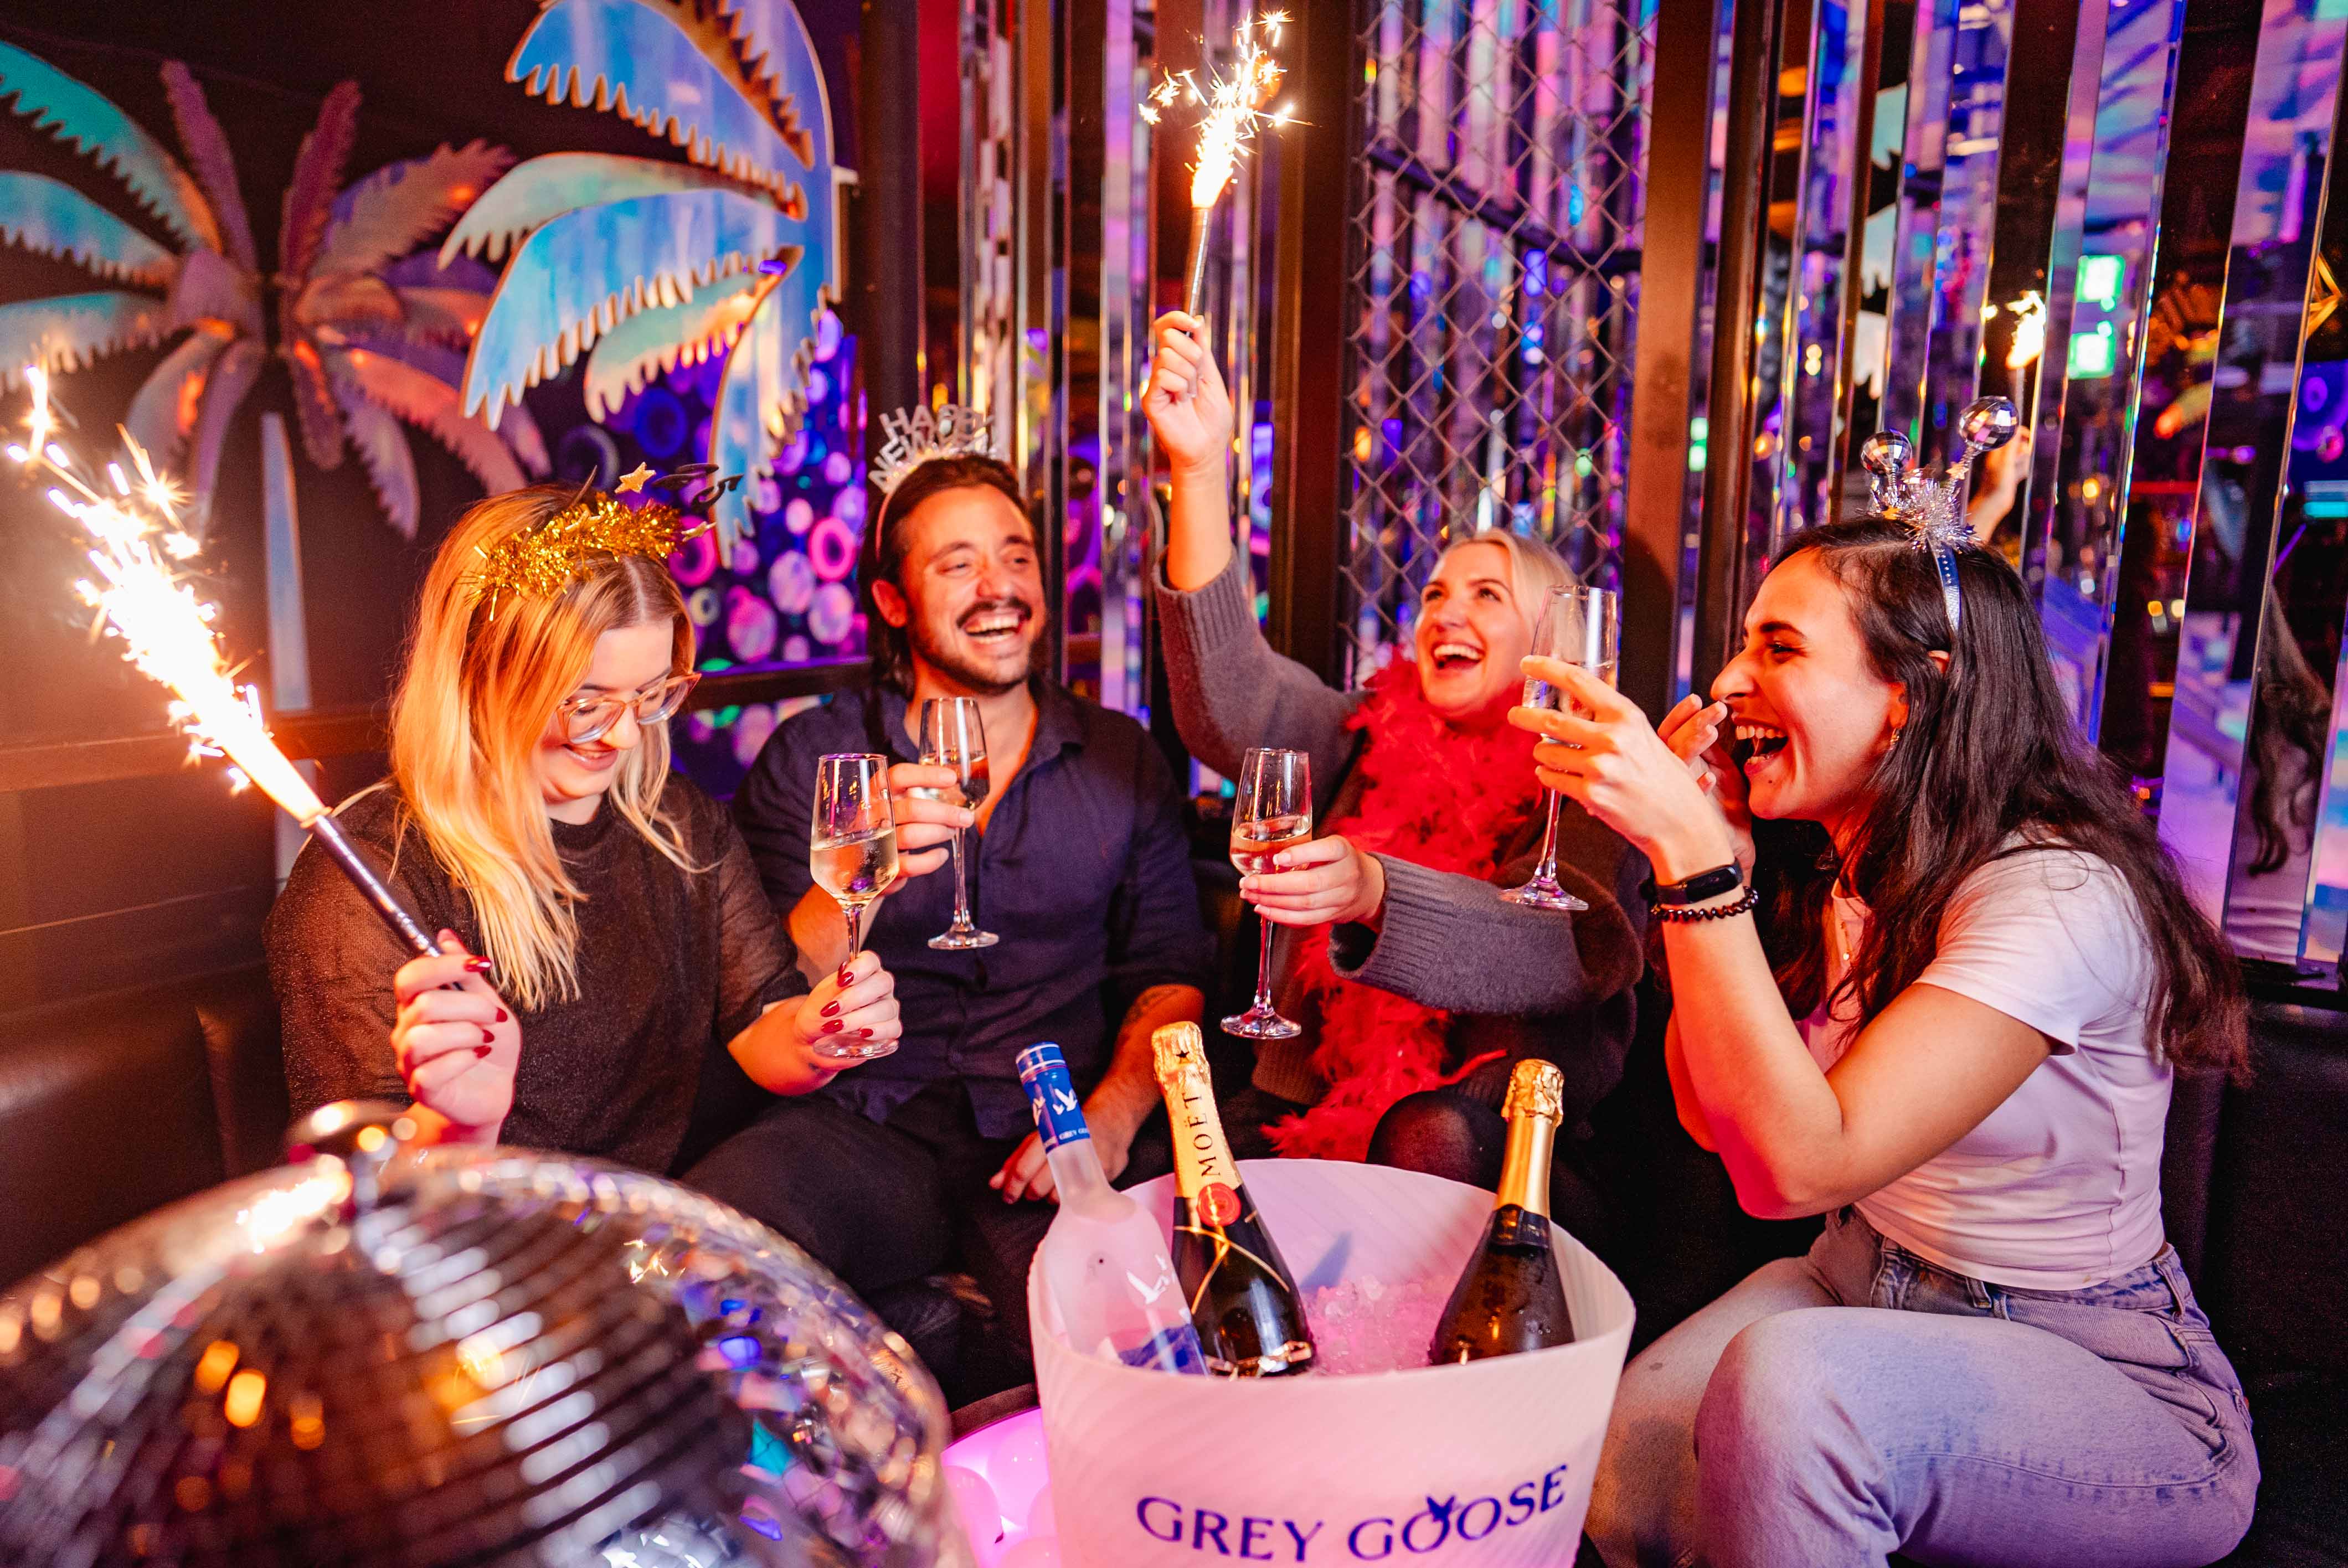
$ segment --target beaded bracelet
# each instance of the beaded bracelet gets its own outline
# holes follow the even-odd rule
[[[1756,907],[1759,901],[1758,891],[1749,886],[1737,899],[1726,905],[1699,907],[1689,907],[1658,905],[1651,909],[1652,917],[1669,923],[1682,923],[1721,919],[1746,913]]]

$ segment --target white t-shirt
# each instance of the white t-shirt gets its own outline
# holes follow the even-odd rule
[[[1995,1009],[2050,1038],[2054,1052],[1983,1121],[1948,1149],[1856,1204],[1879,1234],[1936,1264],[1982,1280],[2022,1288],[2069,1290],[2096,1284],[2147,1264],[2163,1246],[2159,1174],[2172,1073],[2147,1046],[2147,1002],[2155,959],[2126,880],[2106,862],[2072,849],[2034,847],[1988,864],[1966,878],[1943,912],[1936,956],[1918,979]],[[1825,1004],[1799,1027],[1821,1069],[1832,1067],[1852,1040],[1855,1017],[1833,1017]],[[1829,993],[1869,914],[1858,899],[1836,897],[1833,911],[1847,939],[1828,944]]]

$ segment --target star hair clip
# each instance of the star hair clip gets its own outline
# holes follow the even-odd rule
[[[743,475],[718,476],[715,466],[697,463],[659,477],[646,465],[622,477],[611,492],[594,490],[592,477],[572,501],[541,522],[509,535],[487,549],[476,549],[480,562],[465,579],[494,620],[500,600],[507,595],[548,599],[561,593],[595,559],[632,554],[664,561],[678,545],[711,529],[711,522],[685,523],[685,513],[702,509],[742,485]],[[672,492],[675,502],[648,498],[632,506],[620,497],[644,495],[648,488]]]
[[[870,472],[871,481],[886,498],[916,469],[932,461],[958,457],[994,456],[989,418],[978,411],[952,404],[933,411],[924,406],[883,415],[881,424],[887,440]]]
[[[1960,413],[1956,431],[1963,445],[1962,456],[1937,477],[1913,463],[1913,443],[1900,431],[1880,431],[1862,446],[1860,460],[1869,474],[1876,515],[1900,524],[1910,531],[1914,548],[1932,553],[1953,635],[1960,620],[1962,605],[1955,552],[1976,544],[1964,511],[1965,485],[1971,466],[1982,453],[2002,447],[2013,438],[2020,425],[2014,403],[2003,396],[1976,398]]]

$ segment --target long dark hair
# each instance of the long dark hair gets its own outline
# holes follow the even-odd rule
[[[866,532],[859,563],[859,590],[867,622],[867,635],[874,682],[910,696],[913,685],[909,630],[892,625],[879,613],[872,585],[884,579],[902,589],[901,575],[904,559],[903,529],[897,525],[932,496],[959,488],[984,487],[1003,494],[1025,516],[1033,518],[1016,476],[1007,465],[990,456],[970,456],[932,459],[917,467],[873,509],[874,523]]]
[[[1868,518],[1811,528],[1789,541],[1777,565],[1807,552],[1842,585],[1876,675],[1904,685],[1909,712],[1896,743],[1879,760],[1870,807],[1849,863],[1838,866],[1824,827],[1807,823],[1758,824],[1770,912],[1764,938],[1781,989],[1797,1018],[1815,1010],[1825,990],[1824,918],[1838,871],[1873,913],[1842,985],[1865,1024],[1917,979],[1935,956],[1941,919],[1954,892],[1979,867],[2012,853],[2014,835],[2060,844],[2107,863],[2130,888],[2156,966],[2147,1009],[2155,1049],[2177,1068],[2243,1073],[2247,1061],[2247,1012],[2235,957],[2187,896],[2181,878],[2117,769],[2080,735],[2058,692],[2039,622],[2014,572],[1999,556],[1975,548],[1956,552],[1963,612],[1954,640],[1933,559],[1899,524]],[[1930,655],[1950,654],[1945,672]]]

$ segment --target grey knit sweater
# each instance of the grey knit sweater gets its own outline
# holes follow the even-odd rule
[[[1530,1055],[1555,1061],[1565,1072],[1569,1127],[1619,1081],[1633,1023],[1632,989],[1643,968],[1646,862],[1617,835],[1567,801],[1560,819],[1560,879],[1592,907],[1578,915],[1522,908],[1500,900],[1498,889],[1523,881],[1539,852],[1539,816],[1506,848],[1496,882],[1437,871],[1382,854],[1387,890],[1381,930],[1345,925],[1332,934],[1331,960],[1340,975],[1452,1013],[1455,1061],[1497,1049],[1505,1055],[1465,1081],[1467,1091],[1497,1107],[1514,1061]],[[1185,743],[1205,765],[1234,777],[1248,746],[1278,746],[1309,753],[1319,822],[1352,810],[1361,792],[1354,770],[1362,735],[1345,725],[1362,694],[1335,692],[1303,667],[1276,653],[1261,635],[1239,559],[1221,575],[1193,593],[1155,580],[1175,721]],[[1288,979],[1291,934],[1282,927],[1274,950],[1282,1008],[1307,1027],[1298,1040],[1260,1042],[1254,1084],[1292,1101],[1313,1102],[1326,1089],[1310,1065],[1317,1021]]]

